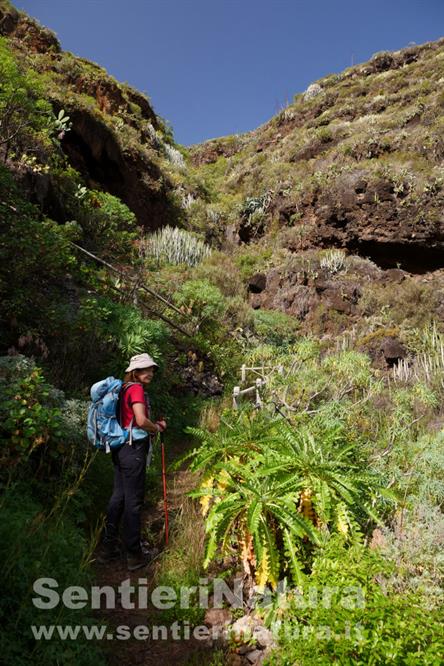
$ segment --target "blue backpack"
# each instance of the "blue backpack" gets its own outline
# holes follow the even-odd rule
[[[134,416],[130,423],[129,429],[122,428],[117,418],[117,409],[121,389],[123,384],[122,380],[110,376],[94,384],[90,389],[91,401],[88,409],[87,426],[87,438],[95,448],[109,452],[120,447],[129,439],[129,445],[134,440],[145,438],[149,435],[145,430],[133,427]],[[130,381],[126,386],[135,383]]]

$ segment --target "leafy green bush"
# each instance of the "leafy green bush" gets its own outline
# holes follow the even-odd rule
[[[61,324],[59,307],[63,307],[66,302],[66,293],[60,286],[69,270],[73,268],[75,261],[69,242],[72,230],[47,219],[40,219],[40,215],[35,207],[24,201],[9,172],[0,165],[0,230],[2,239],[0,243],[0,294],[2,302],[2,316],[8,325],[2,329],[1,343],[6,347],[13,343],[10,326],[12,322],[14,333],[26,333],[28,329],[33,330],[36,323],[43,324],[49,329],[55,329]]]
[[[428,610],[421,595],[394,593],[386,581],[394,565],[358,543],[346,548],[340,538],[332,538],[325,549],[314,562],[312,574],[294,595],[289,595],[281,611],[270,618],[280,646],[265,662],[268,666],[291,666],[296,663],[305,666],[336,663],[347,664],[384,664],[439,665],[444,648],[441,628],[443,619],[443,609]]]
[[[73,217],[83,231],[82,243],[86,249],[90,249],[101,257],[113,261],[120,258],[127,260],[133,253],[133,242],[137,237],[136,218],[133,212],[118,198],[106,192],[85,189],[78,185],[71,174],[68,178],[66,172],[60,178],[60,195],[64,194],[64,206],[67,214]]]
[[[10,159],[19,160],[24,153],[33,153],[38,162],[44,164],[51,153],[52,141],[59,129],[57,122],[49,102],[44,99],[44,95],[36,74],[30,71],[25,73],[21,71],[8,46],[5,38],[0,37],[0,79],[2,83],[0,90],[0,138],[3,163]]]
[[[1,461],[3,470],[16,467],[24,457],[28,459],[37,449],[46,447],[50,441],[56,451],[62,444],[62,423],[60,409],[48,404],[51,387],[45,382],[40,369],[35,367],[29,370],[24,376],[0,382],[0,441],[2,445]],[[5,362],[0,367],[5,374]]]
[[[271,344],[278,346],[284,346],[293,343],[295,340],[299,326],[298,320],[282,312],[260,309],[254,311],[254,323],[253,324],[255,333],[264,343]]]
[[[66,400],[63,392],[55,388],[47,382],[41,369],[30,359],[21,355],[0,358],[0,439],[2,446],[0,483],[5,487],[25,478],[34,489],[36,496],[49,501],[67,488],[77,487],[78,476],[83,476],[93,457],[93,451],[86,439],[85,430],[87,402],[78,400]],[[41,483],[45,488],[42,493]]]
[[[186,313],[192,316],[195,323],[199,330],[203,331],[214,328],[222,318],[225,308],[225,300],[220,290],[211,284],[206,280],[189,280],[182,285],[174,294],[174,300],[177,306],[183,308]]]

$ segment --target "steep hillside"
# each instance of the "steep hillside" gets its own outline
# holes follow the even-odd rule
[[[443,274],[444,225],[443,120],[444,41],[409,47],[395,53],[377,53],[369,62],[324,78],[313,84],[270,121],[250,133],[215,139],[186,149],[174,143],[170,128],[154,111],[149,99],[111,77],[99,66],[62,50],[55,35],[3,1],[0,5],[0,32],[7,37],[4,43],[38,98],[63,119],[55,121],[56,136],[47,137],[41,127],[19,140],[15,150],[5,154],[4,163],[31,202],[59,224],[74,221],[82,228],[81,243],[131,266],[136,261],[141,279],[156,287],[163,296],[181,304],[200,326],[195,294],[181,295],[177,286],[190,280],[200,297],[219,299],[227,329],[238,345],[257,338],[264,320],[273,321],[273,310],[291,317],[284,325],[319,336],[328,344],[347,344],[370,352],[378,364],[390,366],[405,354],[409,327],[444,319]],[[133,249],[150,247],[144,234],[166,224],[187,228],[213,247],[213,255],[199,266],[152,264],[142,252],[137,259]],[[106,225],[130,232],[125,242],[103,244],[98,216],[106,217]],[[132,218],[120,208],[119,198],[135,214]],[[102,199],[105,192],[118,198],[111,203]]]
[[[340,247],[375,260],[382,268],[400,266],[415,273],[443,266],[443,179],[442,164],[444,157],[443,124],[444,40],[419,46],[412,46],[395,53],[378,53],[369,62],[323,78],[295,97],[293,103],[255,131],[209,141],[191,148],[192,163],[214,193],[215,209],[225,223],[232,222],[241,242],[250,242],[268,233],[278,237],[281,246],[296,251],[311,247]]]
[[[393,339],[401,330],[434,317],[443,320],[444,214],[444,99],[441,86],[444,80],[444,40],[391,53],[377,53],[370,61],[317,81],[276,116],[253,132],[211,140],[190,148],[191,169],[204,181],[207,192],[206,201],[196,198],[189,211],[191,223],[243,265],[250,293],[249,302],[254,309],[276,309],[291,315],[301,322],[301,330],[317,334],[327,340],[346,330],[346,344],[374,347],[372,353],[384,360],[401,357],[403,348]]]
[[[154,111],[148,98],[125,84],[119,83],[98,65],[61,50],[55,34],[4,0],[0,0],[0,230],[0,286],[2,302],[0,352],[14,354],[21,352],[39,359],[57,386],[72,391],[87,391],[87,386],[108,361],[113,365],[118,355],[131,353],[149,339],[154,348],[156,339],[165,342],[168,329],[160,321],[165,303],[157,300],[136,308],[139,299],[130,281],[113,281],[104,269],[74,250],[71,240],[132,273],[139,271],[139,284],[149,284],[160,276],[158,261],[151,268],[140,250],[149,234],[160,227],[186,224],[188,177],[182,149],[175,145],[170,127]],[[197,363],[185,356],[177,363],[176,372],[195,392],[196,376],[200,387],[207,384],[209,392],[220,392],[220,383],[211,374],[208,360],[205,371],[197,372]],[[130,323],[139,327],[139,335],[123,341]],[[158,288],[172,297],[177,281]],[[183,341],[176,339],[172,348],[176,357],[181,352]],[[173,312],[173,318],[181,319],[179,310]]]

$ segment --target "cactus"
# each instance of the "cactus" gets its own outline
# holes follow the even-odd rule
[[[160,263],[164,262],[172,264],[179,264],[183,263],[192,266],[199,264],[203,259],[211,254],[211,249],[202,241],[187,231],[182,229],[166,226],[145,239],[141,245],[141,255],[154,257]]]
[[[321,268],[328,270],[332,274],[334,274],[345,269],[345,260],[346,254],[341,250],[337,249],[333,249],[328,251],[322,258],[320,262]]]
[[[164,146],[165,152],[168,159],[172,165],[179,169],[184,169],[186,165],[185,164],[184,158],[181,152],[172,146],[165,143]]]
[[[71,130],[72,126],[72,122],[70,120],[70,116],[65,115],[64,109],[61,109],[58,114],[53,120],[54,129],[57,134],[57,139],[61,140],[67,132]]]

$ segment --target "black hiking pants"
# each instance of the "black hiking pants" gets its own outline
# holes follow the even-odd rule
[[[113,492],[108,504],[105,528],[104,542],[112,544],[118,538],[120,521],[123,515],[123,540],[127,550],[131,554],[138,554],[141,549],[141,513],[144,499],[146,466],[150,437],[134,441],[130,446],[128,441],[118,449],[111,452],[114,466],[114,483]]]

